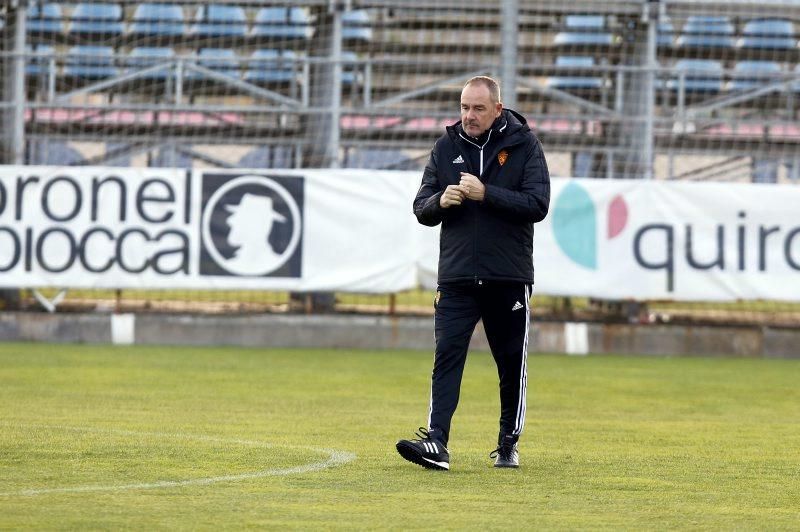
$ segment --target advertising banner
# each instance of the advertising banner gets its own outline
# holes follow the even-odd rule
[[[416,285],[416,234],[410,201],[416,186],[404,173],[365,171],[209,171],[136,168],[0,166],[0,285],[8,287],[164,288],[187,289],[335,290],[361,292],[391,292],[407,289]]]
[[[759,299],[800,300],[800,187],[770,184],[655,182],[622,180],[556,179],[553,183],[550,211],[546,220],[536,228],[534,251],[537,291],[541,293],[619,299],[730,301]]]
[[[0,287],[146,288],[193,289],[326,290],[383,293],[436,285],[439,229],[420,226],[412,214],[412,201],[421,178],[418,172],[355,170],[184,170],[141,168],[0,166]],[[800,299],[800,187],[778,185],[554,179],[549,216],[536,226],[534,240],[535,293],[618,299],[701,300]]]

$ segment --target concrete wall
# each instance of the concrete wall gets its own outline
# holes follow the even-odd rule
[[[0,317],[0,341],[27,341],[44,342],[183,345],[221,345],[263,347],[313,347],[387,349],[401,348],[433,350],[433,318],[335,315],[285,315],[211,316],[144,314],[58,314],[1,312]],[[765,327],[695,327],[672,325],[644,325],[543,322],[533,324],[529,347],[530,352],[548,352],[578,355],[612,353],[650,355],[760,357],[771,358],[800,358],[800,329],[776,329]],[[472,349],[489,350],[481,324],[479,324],[472,342]]]

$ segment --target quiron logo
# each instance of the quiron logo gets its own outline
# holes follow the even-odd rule
[[[302,261],[303,209],[304,197],[303,178],[295,176],[274,176],[254,175],[232,176],[228,174],[204,174],[202,190],[203,204],[201,234],[202,239],[200,274],[205,275],[233,276],[282,277],[296,278],[301,276]]]
[[[596,205],[586,190],[576,182],[570,182],[562,191],[555,201],[552,213],[552,225],[556,241],[560,249],[574,262],[586,268],[594,270],[598,269],[598,214]],[[612,200],[608,207],[605,236],[608,240],[617,237],[626,227],[628,220],[628,208],[624,199],[617,194]]]

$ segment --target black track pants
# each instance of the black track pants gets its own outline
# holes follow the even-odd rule
[[[470,340],[477,322],[482,319],[489,344],[497,366],[500,383],[500,433],[519,436],[523,430],[526,410],[527,352],[530,318],[529,302],[531,287],[526,283],[492,282],[486,281],[472,284],[439,285],[435,310],[435,331],[436,349],[432,380],[428,430],[441,435],[445,444],[449,438],[451,420],[458,403],[462,376]]]

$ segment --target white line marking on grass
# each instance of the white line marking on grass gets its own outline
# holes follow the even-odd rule
[[[0,425],[91,433],[104,433],[128,436],[146,436],[194,440],[271,448],[280,447],[292,449],[301,449],[311,452],[327,454],[327,460],[286,468],[264,470],[239,474],[171,481],[163,481],[117,485],[96,485],[54,488],[32,489],[0,493],[1,497],[18,496],[34,496],[55,493],[106,492],[209,485],[222,482],[231,482],[275,476],[282,476],[314,472],[348,463],[356,459],[356,454],[345,451],[272,443],[260,441],[222,438],[209,436],[180,433],[151,432],[67,426],[0,423]]]

